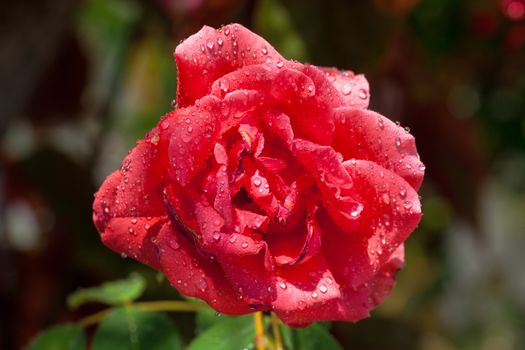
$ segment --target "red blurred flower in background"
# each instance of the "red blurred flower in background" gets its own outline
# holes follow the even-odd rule
[[[104,243],[113,250],[131,257],[165,273],[174,287],[184,294],[203,299],[218,311],[229,314],[243,314],[258,310],[272,310],[288,325],[301,326],[320,320],[359,320],[388,295],[404,259],[403,242],[416,227],[421,217],[420,203],[417,193],[423,179],[424,167],[419,159],[413,136],[388,119],[367,109],[369,98],[368,83],[362,75],[330,68],[323,68],[286,60],[264,40],[240,25],[232,24],[217,30],[206,26],[179,45],[175,52],[178,71],[177,108],[166,115],[126,157],[120,170],[110,174],[95,197],[94,220]]]

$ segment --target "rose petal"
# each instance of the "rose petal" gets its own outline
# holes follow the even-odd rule
[[[333,107],[344,105],[334,87],[327,81],[322,73],[315,67],[297,63],[292,65],[298,69],[284,68],[277,68],[271,65],[261,65],[247,66],[223,76],[213,83],[211,93],[222,98],[227,92],[239,89],[257,90],[271,98],[267,107],[277,107],[289,116],[294,129],[298,136],[323,144],[330,144],[332,140],[334,129]]]
[[[303,323],[301,318],[303,313],[308,309],[316,310],[321,308],[326,304],[333,300],[337,300],[340,296],[340,288],[331,272],[330,272],[322,255],[317,255],[307,262],[290,267],[280,267],[274,278],[274,285],[272,288],[275,292],[275,297],[272,303],[272,309],[285,323]]]
[[[290,232],[280,235],[271,235],[266,238],[271,252],[277,265],[284,266],[292,266],[297,264],[306,262],[320,251],[321,243],[322,230],[315,217],[317,212],[318,207],[311,202],[309,206],[308,213],[305,226],[297,232]]]
[[[335,68],[322,67],[318,67],[325,75],[337,90],[342,97],[346,106],[366,109],[369,104],[370,95],[368,82],[363,74],[356,75],[351,71],[341,71]]]
[[[321,305],[303,309],[294,310],[279,315],[286,324],[297,327],[304,327],[313,322],[322,321],[358,321],[368,316],[371,310],[388,296],[395,282],[395,274],[403,266],[404,246],[400,246],[377,274],[372,277],[369,281],[356,288],[339,286],[340,298],[334,298]],[[333,279],[325,279],[325,285],[328,286],[334,283]]]
[[[173,177],[181,186],[186,186],[197,172],[205,166],[205,161],[209,157],[215,143],[218,133],[218,124],[217,115],[220,108],[220,102],[216,97],[208,96],[199,101],[199,105],[184,109],[177,109],[167,114],[159,123],[161,141],[168,143],[168,153],[170,168]]]
[[[220,266],[202,256],[195,248],[192,242],[175,230],[171,224],[168,223],[163,226],[158,235],[156,242],[159,252],[159,257],[162,270],[172,285],[182,293],[186,295],[202,299],[219,312],[235,315],[244,314],[250,312],[246,304],[240,301],[231,286],[224,277],[224,273]]]
[[[362,209],[362,204],[352,196],[352,180],[342,164],[342,157],[330,147],[326,146],[321,146],[305,140],[295,139],[292,144],[292,152],[307,171],[316,180],[317,185],[321,192],[326,209],[335,222],[342,228],[348,231],[355,229],[356,221]]]
[[[413,136],[387,118],[377,113],[367,110],[351,108],[341,108],[336,111],[336,128],[333,146],[335,150],[342,153],[345,159],[362,159],[372,161],[394,172],[403,178],[415,189],[419,189],[423,179],[425,167],[419,158],[415,144],[415,140]]]
[[[188,38],[176,48],[174,55],[177,65],[178,73],[177,96],[177,103],[181,108],[192,104],[198,99],[207,94],[213,81],[222,76],[241,67],[268,62],[278,62],[284,60],[280,54],[265,40],[239,24],[225,26],[218,30],[205,26],[197,33]]]
[[[351,234],[345,233],[325,219],[321,224],[329,234],[323,237],[323,247],[332,270],[338,279],[348,281],[352,287],[356,288],[368,280],[380,270],[393,253],[406,239],[416,227],[421,217],[421,211],[419,199],[417,193],[408,183],[399,176],[371,162],[365,161],[343,163],[353,180],[355,195],[363,205],[363,209],[356,221],[358,225]],[[328,254],[332,251],[338,251],[338,254]]]
[[[156,128],[145,139],[138,142],[136,147],[126,157],[120,170],[113,173],[107,178],[96,195],[93,205],[94,212],[93,218],[105,244],[117,252],[126,254],[155,268],[159,267],[156,256],[151,248],[149,239],[155,236],[157,231],[156,223],[167,219],[162,200],[162,191],[161,184],[165,177],[161,167],[155,165],[164,160],[165,155],[157,149],[158,136]]]

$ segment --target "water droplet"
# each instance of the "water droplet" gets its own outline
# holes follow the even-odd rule
[[[420,163],[419,168],[420,171],[424,171],[426,168],[427,167],[423,164],[421,164]]]
[[[170,240],[169,242],[169,246],[173,249],[175,250],[179,249],[180,245],[179,244],[176,240]]]
[[[225,28],[224,33],[227,37],[230,33],[230,29],[229,28]]]
[[[217,231],[213,233],[212,237],[215,241],[219,241],[221,236],[220,234],[221,233]]]
[[[177,284],[182,284],[182,280],[180,279],[178,279],[177,282]]]
[[[314,89],[313,85],[309,85],[307,88],[309,92],[313,92],[314,90]]]
[[[257,177],[253,179],[253,184],[257,187],[259,187],[262,183],[261,179],[258,177]]]
[[[317,299],[318,297],[318,293],[317,292],[313,292],[311,296],[312,296],[313,299]]]
[[[400,197],[403,199],[405,198],[407,193],[406,188],[402,187],[401,186],[399,193]]]
[[[396,147],[400,147],[401,145],[401,139],[398,137],[396,137],[395,140]]]
[[[232,235],[229,239],[230,244],[231,243],[235,243],[235,240],[236,242],[237,237],[236,235]]]
[[[241,245],[241,247],[245,249],[246,248],[248,247],[248,243],[247,242],[243,242]]]
[[[414,204],[410,201],[404,201],[403,206],[406,209],[410,209],[413,205]]]
[[[327,277],[326,280],[328,284],[332,285],[333,283],[333,279],[331,277]]]
[[[222,37],[221,39],[220,36],[217,40],[217,42],[218,46],[222,47],[223,43]]]
[[[134,232],[133,228],[129,227],[128,230],[129,233],[131,234],[135,233]]]
[[[360,210],[357,209],[353,210],[350,214],[350,216],[354,217],[354,218],[358,216],[360,212]]]
[[[268,52],[266,48],[264,46],[261,51],[263,55],[267,55]]]
[[[137,222],[137,220],[138,219],[135,218],[131,219],[131,223],[134,224],[138,223]]]
[[[177,104],[176,99],[174,99],[170,102],[170,106],[175,109],[176,107],[177,109]]]
[[[228,80],[224,79],[223,79],[219,81],[219,86],[222,91],[226,93],[228,90],[229,89],[229,85]]]
[[[169,121],[165,120],[164,119],[161,123],[161,128],[165,130],[169,127]]]
[[[208,40],[206,44],[206,45],[210,50],[213,49],[214,45],[214,43],[210,40]]]
[[[278,68],[282,68],[284,65],[283,61],[279,60],[281,61],[278,61],[276,65]]]
[[[122,259],[126,259],[127,258],[127,254],[123,252],[120,254],[120,255]]]
[[[191,133],[193,131],[193,127],[192,126],[188,126],[187,131],[189,133]]]
[[[202,278],[198,280],[196,285],[198,289],[200,289],[203,293],[207,288],[208,286],[206,280],[203,278]]]
[[[300,310],[304,310],[306,308],[306,304],[303,300],[299,300],[298,303],[298,307]]]
[[[359,96],[362,99],[366,99],[367,97],[367,91],[363,89],[360,89]]]
[[[107,206],[105,209],[104,207],[104,212],[107,213],[109,213],[109,209]]]
[[[356,165],[356,159],[352,158],[350,161],[352,165]]]
[[[380,116],[378,119],[378,124],[380,129],[383,129],[384,127],[383,120]]]
[[[342,88],[342,93],[345,95],[349,95],[351,93],[352,89],[352,85],[348,84],[344,84]]]
[[[323,284],[322,283],[319,287],[320,292],[322,293],[326,293],[328,290],[327,286]]]
[[[279,285],[280,288],[284,290],[285,289],[287,288],[286,284],[284,282],[280,282]]]

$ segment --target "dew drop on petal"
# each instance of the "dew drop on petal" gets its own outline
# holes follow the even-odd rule
[[[349,95],[351,93],[352,89],[352,85],[348,84],[344,84],[342,87],[342,93],[345,95]]]
[[[319,287],[320,292],[322,293],[326,293],[328,290],[327,286],[323,284],[322,283]]]
[[[400,147],[401,145],[401,139],[398,137],[396,137],[395,140],[396,147]]]
[[[280,288],[284,290],[285,289],[287,288],[286,284],[284,282],[280,282],[279,285]]]
[[[243,242],[241,245],[242,248],[247,248],[248,247],[248,243],[247,242]]]

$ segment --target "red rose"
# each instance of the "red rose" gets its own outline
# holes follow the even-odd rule
[[[215,309],[226,314],[243,314],[258,310],[272,310],[287,324],[299,326],[321,320],[360,320],[391,291],[396,271],[403,265],[403,242],[419,223],[421,212],[417,191],[422,181],[424,168],[417,153],[413,136],[383,116],[368,110],[368,83],[362,75],[288,61],[264,40],[240,25],[232,24],[217,30],[206,26],[179,45],[174,53],[178,69],[177,108],[166,115],[126,157],[121,168],[107,177],[94,201],[94,220],[105,244],[113,250],[131,257],[161,271],[181,293],[203,299]]]

